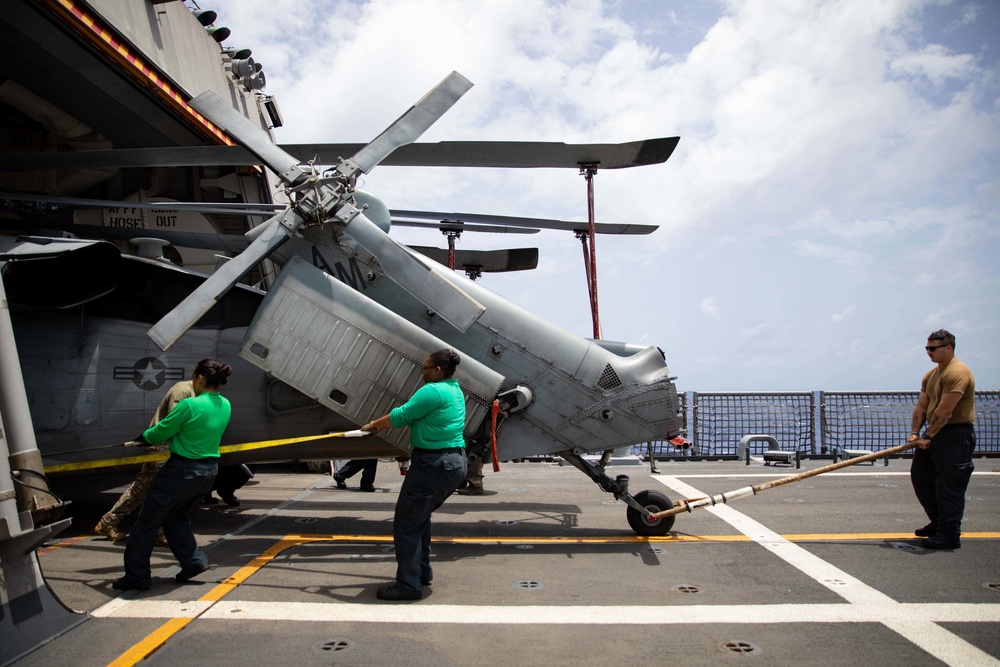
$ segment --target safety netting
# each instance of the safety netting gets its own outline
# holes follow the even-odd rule
[[[681,448],[666,440],[634,445],[632,453],[644,456],[651,452],[657,458],[692,457],[736,457],[739,441],[747,435],[766,435],[775,438],[783,451],[798,451],[804,456],[825,455],[841,455],[848,450],[878,451],[904,443],[910,431],[912,414],[918,398],[918,391],[822,392],[697,392],[680,394],[686,436],[691,442],[691,447]],[[1000,453],[1000,390],[976,391],[976,454]],[[748,444],[749,453],[757,456],[769,446],[766,442],[756,441]]]
[[[813,453],[814,434],[815,398],[813,392],[747,392],[743,393],[695,392],[692,409],[693,415],[693,453],[712,456],[736,455],[739,441],[746,435],[767,435],[776,439],[784,451],[800,451],[804,454]],[[751,453],[757,453],[754,448],[767,449],[767,443],[757,442],[751,449]]]

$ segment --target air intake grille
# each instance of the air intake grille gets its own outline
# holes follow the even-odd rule
[[[621,381],[612,366],[608,364],[602,373],[596,385],[601,389],[606,390],[611,390],[621,385]]]

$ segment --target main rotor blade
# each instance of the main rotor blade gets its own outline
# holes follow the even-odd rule
[[[458,249],[454,251],[456,269],[477,269],[486,273],[532,270],[537,268],[538,256],[538,248],[515,248],[484,251]],[[434,247],[418,246],[408,246],[413,250],[447,267],[449,260],[449,250]]]
[[[581,164],[595,164],[602,170],[627,168],[663,163],[671,156],[679,141],[679,137],[648,139],[624,143],[570,144],[559,142],[474,141],[452,141],[417,143],[401,146],[379,163],[384,166],[475,167],[492,168],[579,168]],[[0,155],[0,172],[90,168],[115,168],[199,166],[241,166],[261,164],[261,160],[242,146],[184,146],[62,152],[11,153]],[[335,165],[342,157],[357,154],[365,145],[357,143],[311,143],[307,144],[285,144],[278,146],[301,164],[317,158],[320,165]]]
[[[589,222],[575,222],[546,219],[506,216],[460,213],[450,213],[427,211],[389,210],[394,224],[403,224],[396,219],[415,218],[419,220],[434,220],[444,223],[459,224],[463,222],[469,222],[539,228],[578,232],[589,232]],[[595,223],[595,233],[604,234],[621,234],[642,235],[649,234],[659,228],[655,225],[622,224],[614,223]]]
[[[370,143],[350,159],[364,172],[368,173],[394,151],[401,146],[412,143],[457,102],[474,85],[458,72],[454,71]]]
[[[359,213],[346,225],[345,232],[367,251],[376,257],[388,276],[401,287],[463,333],[477,320],[486,308],[448,280],[444,278],[416,259],[402,246],[393,240],[368,218]]]
[[[381,163],[387,166],[424,166],[502,168],[567,168],[576,169],[585,164],[592,164],[603,170],[635,167],[663,163],[669,158],[679,142],[679,137],[649,139],[625,143],[569,144],[558,142],[470,141],[449,141],[433,143],[416,143],[399,149]],[[282,147],[293,155],[321,156],[321,161],[336,154],[330,145],[286,145]]]
[[[148,336],[165,352],[189,329],[201,319],[236,282],[254,266],[292,237],[294,230],[304,221],[290,208],[276,217],[284,219],[278,224],[273,224],[241,253],[221,266],[202,284],[148,331]]]
[[[442,231],[498,233],[521,234],[537,234],[540,230],[536,228],[515,227],[487,225],[459,222],[442,222],[434,223],[392,219],[392,226],[434,229]]]
[[[300,168],[297,160],[274,144],[267,132],[252,123],[232,106],[210,91],[205,91],[191,100],[190,106],[227,132],[261,160],[283,180],[294,186],[309,175]]]

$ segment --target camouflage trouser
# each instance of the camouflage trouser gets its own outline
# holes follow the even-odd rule
[[[102,521],[109,526],[114,528],[133,511],[141,506],[154,479],[166,461],[144,462],[136,478],[123,493],[114,506],[102,517]]]
[[[474,464],[470,465],[466,476],[460,488],[468,487],[482,489],[484,485],[483,465],[484,461],[480,460]]]

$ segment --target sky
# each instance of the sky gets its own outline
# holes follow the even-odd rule
[[[659,225],[650,236],[597,237],[600,318],[604,338],[660,347],[682,391],[916,390],[930,364],[923,349],[928,333],[943,327],[957,336],[956,356],[972,368],[980,390],[1000,389],[1000,7],[994,0],[568,0],[369,0],[201,0],[233,34],[223,45],[252,49],[285,120],[275,132],[278,143],[368,142],[454,69],[476,84],[419,141],[546,141],[610,143],[679,136],[678,148],[665,164],[599,172],[594,180],[596,221]],[[586,183],[576,170],[413,168],[377,166],[362,184],[393,208],[587,220]],[[584,338],[593,332],[580,243],[570,233],[544,231],[536,235],[464,234],[458,248],[539,247],[539,265],[535,271],[484,275],[481,284]],[[394,228],[391,235],[403,243],[447,247],[439,232]]]

